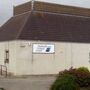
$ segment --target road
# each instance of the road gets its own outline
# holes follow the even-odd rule
[[[0,88],[5,88],[5,90],[49,90],[49,89],[51,85],[54,81],[56,78],[55,76],[30,76],[32,77],[24,78],[1,78],[0,81]]]

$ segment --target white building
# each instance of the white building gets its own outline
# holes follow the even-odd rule
[[[61,70],[68,69],[71,67],[80,67],[84,66],[89,68],[90,69],[90,23],[90,9],[87,9],[74,7],[59,5],[46,3],[40,2],[34,2],[33,7],[32,9],[31,2],[30,2],[27,3],[14,8],[14,16],[6,23],[0,28],[0,65],[3,65],[7,67],[7,71],[13,74],[14,75],[33,75],[52,74],[56,74]]]

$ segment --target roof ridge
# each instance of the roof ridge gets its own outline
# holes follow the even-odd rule
[[[24,15],[31,12],[32,11],[27,11],[29,12],[26,12],[19,14],[12,16],[14,17],[21,16],[19,15]]]
[[[70,16],[78,17],[85,18],[90,18],[90,16],[77,15],[73,14],[65,13],[60,13],[52,12],[44,11],[40,11],[34,10],[34,12],[41,13],[46,14],[44,13],[49,14],[59,15]]]
[[[30,12],[29,15],[25,20],[25,21],[19,31],[16,37],[17,40],[20,35],[22,31],[26,24],[26,21],[27,23],[29,16],[30,18]]]

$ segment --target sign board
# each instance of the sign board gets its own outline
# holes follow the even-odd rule
[[[33,53],[45,53],[49,54],[54,53],[54,45],[50,44],[33,44]]]

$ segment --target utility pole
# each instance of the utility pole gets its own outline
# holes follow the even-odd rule
[[[31,10],[32,12],[34,8],[34,4],[35,0],[31,0]]]

